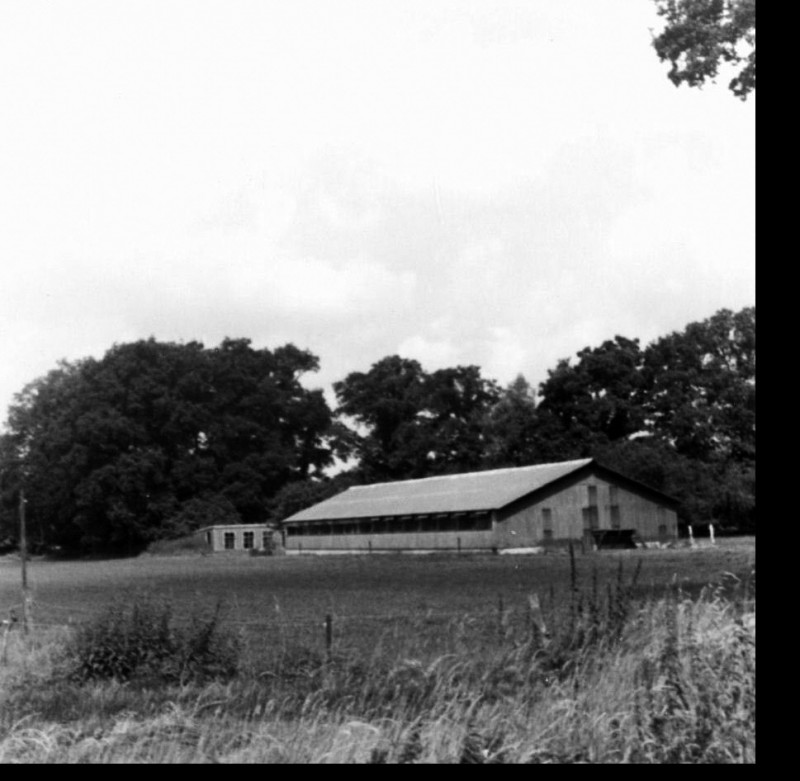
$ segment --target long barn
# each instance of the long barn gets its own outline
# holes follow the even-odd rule
[[[668,542],[678,538],[676,503],[674,499],[597,463],[593,458],[557,463],[443,476],[354,487],[283,520],[286,553],[298,553],[462,550],[467,551],[492,550],[496,551],[544,547],[585,539],[594,542],[607,536],[635,537],[642,541]]]

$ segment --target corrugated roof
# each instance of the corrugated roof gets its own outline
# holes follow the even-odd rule
[[[290,516],[285,522],[441,513],[497,510],[542,487],[591,463],[591,458],[558,463],[467,473],[353,487],[331,498]]]

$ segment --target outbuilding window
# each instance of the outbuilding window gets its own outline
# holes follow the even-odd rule
[[[235,532],[224,532],[224,549],[229,550],[235,549]]]
[[[243,534],[243,545],[244,549],[253,549],[254,545],[254,531],[245,531]]]

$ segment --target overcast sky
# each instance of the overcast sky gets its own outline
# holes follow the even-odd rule
[[[216,345],[225,337],[249,337],[257,348],[293,343],[319,356],[322,370],[307,384],[321,388],[392,353],[419,360],[426,370],[471,363],[505,385],[519,373],[537,385],[558,360],[618,334],[647,342],[723,309],[754,305],[754,97],[743,104],[721,84],[702,89],[674,88],[650,44],[659,23],[651,0],[317,0],[65,2],[0,1],[0,417],[18,390],[65,358],[100,357],[111,345],[149,337]]]

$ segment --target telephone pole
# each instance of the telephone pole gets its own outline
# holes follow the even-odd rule
[[[23,632],[27,635],[29,631],[30,620],[29,607],[29,595],[27,575],[27,549],[26,526],[26,519],[25,510],[26,500],[24,496],[24,490],[21,489],[19,498],[20,546],[21,572],[22,598],[22,610]]]

